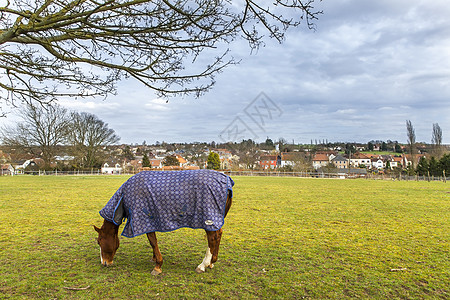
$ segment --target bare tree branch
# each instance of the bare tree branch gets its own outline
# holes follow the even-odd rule
[[[303,22],[311,29],[320,12],[313,9],[314,0],[278,0],[265,4],[250,0],[238,2],[225,0],[210,1],[206,0],[108,0],[104,1],[88,0],[10,0],[0,10],[0,103],[14,104],[18,102],[29,101],[49,102],[63,96],[82,97],[106,96],[115,93],[116,83],[124,77],[133,77],[162,96],[190,93],[201,94],[209,90],[214,83],[214,76],[226,67],[236,63],[226,50],[211,58],[209,64],[202,65],[197,58],[207,49],[215,49],[241,36],[248,41],[251,48],[258,48],[263,41],[264,32],[269,32],[269,37],[282,41],[286,30]]]

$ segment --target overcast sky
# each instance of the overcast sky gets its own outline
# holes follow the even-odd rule
[[[214,141],[238,141],[251,138],[262,143],[268,136],[275,141],[281,138],[298,143],[308,143],[312,140],[321,140],[365,143],[371,140],[396,140],[406,142],[406,120],[411,120],[416,132],[416,141],[431,142],[432,123],[439,123],[443,133],[444,143],[450,144],[450,8],[448,0],[378,0],[325,0],[318,4],[324,13],[316,23],[317,31],[310,31],[305,27],[290,29],[283,44],[268,40],[265,47],[252,54],[244,41],[238,41],[229,45],[232,56],[243,61],[238,65],[230,67],[217,76],[214,89],[199,99],[193,97],[175,98],[167,102],[157,98],[150,90],[131,80],[119,83],[118,96],[96,101],[61,102],[67,107],[96,114],[113,128],[124,143],[134,143]]]

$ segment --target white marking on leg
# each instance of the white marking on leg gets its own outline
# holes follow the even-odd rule
[[[101,263],[103,266],[103,259],[101,249],[100,250],[100,255]]]
[[[211,265],[212,255],[212,254],[209,247],[208,247],[204,258],[202,263],[197,267],[197,270],[199,270],[203,272],[205,272],[206,268],[207,267]]]

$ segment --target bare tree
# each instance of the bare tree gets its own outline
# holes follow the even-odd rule
[[[245,165],[246,168],[249,169],[253,170],[255,167],[258,155],[256,151],[257,150],[251,149],[249,151],[243,152],[239,155],[239,162]]]
[[[416,139],[415,130],[410,120],[406,120],[407,138],[409,152],[411,156],[411,161],[413,170],[415,168],[415,164],[416,144]]]
[[[157,92],[161,96],[184,93],[202,94],[214,84],[214,76],[225,67],[236,62],[228,54],[228,50],[217,52],[217,48],[241,37],[247,40],[252,48],[260,46],[265,33],[281,42],[287,29],[304,21],[309,28],[314,28],[313,23],[321,12],[314,9],[314,0],[278,0],[265,4],[250,0],[242,1],[175,0],[107,0],[103,1],[85,0],[6,0],[0,10],[0,101],[13,106],[16,102],[35,100],[42,103],[51,101],[63,96],[86,97],[115,93],[116,82],[125,77],[131,77]],[[198,59],[205,50],[211,50],[203,56],[210,61]],[[194,67],[185,63],[193,61]]]
[[[121,138],[117,135],[116,135],[113,129],[108,128],[108,124],[105,123],[96,116],[92,114],[83,112],[82,113],[74,112],[71,115],[71,128],[69,136],[69,140],[74,149],[74,153],[78,160],[80,167],[88,168],[93,167],[101,163],[99,156],[101,149],[106,146],[117,143]]]
[[[439,125],[438,123],[433,123],[432,138],[432,142],[434,154],[436,155],[438,159],[442,156],[443,151],[442,146],[442,141],[443,139],[442,134],[442,130]]]
[[[15,126],[4,127],[2,131],[2,140],[4,145],[11,146],[19,148],[23,148],[44,160],[44,168],[49,169],[53,158],[57,154],[57,145],[62,145],[66,140],[70,122],[68,116],[67,109],[57,105],[53,105],[44,107],[39,105],[35,106],[28,104],[25,109],[21,111],[22,122],[18,122]]]
[[[293,155],[293,160],[294,164],[293,171],[298,172],[303,172],[310,171],[313,169],[312,164],[306,153],[300,152],[295,153],[295,151]]]

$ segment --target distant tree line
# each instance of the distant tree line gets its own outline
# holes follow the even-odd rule
[[[136,155],[143,155],[142,163],[144,167],[151,167],[150,160],[145,150],[149,145],[144,141],[142,149],[138,147],[135,154],[129,145],[123,147],[121,153],[111,154],[104,151],[107,146],[117,143],[119,138],[112,129],[95,115],[82,112],[71,112],[56,104],[49,106],[34,106],[29,104],[21,112],[20,116],[22,120],[13,126],[0,128],[0,140],[3,145],[32,155],[41,158],[44,163],[41,168],[50,169],[54,167],[54,159],[56,155],[65,155],[75,157],[70,165],[65,167],[81,170],[101,167],[110,154],[112,159],[134,160]],[[401,145],[396,141],[371,141],[366,144],[356,143],[346,143],[322,141],[327,144],[316,145],[288,143],[286,139],[280,137],[277,141],[267,137],[265,141],[260,143],[250,139],[232,143],[179,143],[156,142],[156,146],[164,148],[169,152],[173,152],[179,149],[184,149],[184,153],[190,156],[191,162],[202,165],[206,162],[207,167],[213,169],[220,169],[220,158],[213,154],[204,154],[205,149],[217,148],[222,149],[227,149],[234,155],[239,156],[240,165],[250,169],[257,168],[262,151],[269,154],[278,154],[282,152],[297,152],[299,157],[290,155],[290,159],[296,159],[295,165],[301,166],[300,170],[304,170],[310,167],[312,154],[316,152],[333,149],[344,152],[348,155],[363,150],[375,151],[375,144],[378,150],[400,153],[406,152],[418,156],[418,148],[422,153],[427,152],[426,160],[420,161],[414,160],[415,164],[409,168],[410,173],[442,175],[442,171],[449,172],[446,167],[445,147],[442,143],[442,131],[437,123],[433,124],[432,143],[428,145],[424,144],[418,145],[415,140],[415,132],[411,122],[407,121],[407,127],[408,145]],[[179,165],[178,159],[174,156],[165,158],[163,165]],[[291,166],[285,166],[286,169],[296,169]]]
[[[448,176],[450,173],[450,154],[444,154],[439,160],[434,156],[428,159],[426,157],[422,157],[419,162],[416,169],[417,174],[421,176]]]
[[[375,145],[379,145],[379,151],[384,152],[388,152],[390,151],[398,153],[403,153],[403,149],[397,141],[393,141],[389,140],[387,141],[372,141],[368,142],[367,146],[367,150],[370,151],[374,151],[375,147]]]
[[[41,158],[43,161],[43,169],[52,169],[52,164],[55,156],[60,155],[59,150],[59,146],[64,145],[71,145],[70,150],[66,155],[74,156],[72,168],[82,169],[99,168],[104,160],[102,156],[102,148],[109,145],[117,143],[120,139],[113,129],[108,128],[108,125],[96,116],[90,113],[69,111],[65,108],[57,104],[45,106],[29,104],[24,107],[19,116],[21,121],[12,126],[4,126],[1,130],[0,135],[3,145],[13,147]]]

